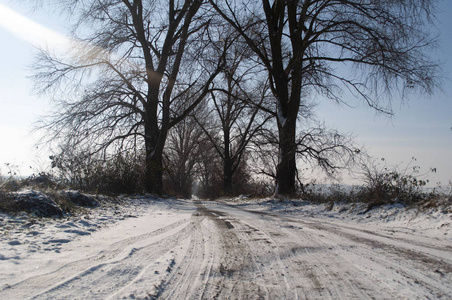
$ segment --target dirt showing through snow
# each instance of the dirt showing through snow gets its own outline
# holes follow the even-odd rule
[[[306,205],[278,205],[268,201],[249,203],[216,202],[193,200],[154,200],[131,207],[126,216],[95,230],[86,230],[82,221],[71,221],[48,228],[35,229],[20,233],[13,232],[0,238],[0,299],[321,299],[452,299],[452,243],[450,233],[451,214],[443,212],[424,220],[420,216],[399,217],[405,214],[400,208],[363,214],[340,211],[326,211],[318,206]],[[96,218],[103,220],[109,219],[104,215]],[[56,238],[42,239],[50,234]]]

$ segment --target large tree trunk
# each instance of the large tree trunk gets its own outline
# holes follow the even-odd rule
[[[148,104],[147,111],[147,116],[145,132],[145,148],[146,152],[145,163],[145,181],[144,186],[146,192],[160,194],[163,192],[163,150],[166,139],[166,132],[162,129],[159,130],[156,115],[156,101],[149,102],[155,105]]]
[[[291,121],[289,117],[282,126],[278,126],[279,134],[279,156],[276,177],[276,186],[275,195],[291,195],[295,193],[296,164],[295,154],[296,150],[295,140],[296,126],[296,119]]]
[[[284,82],[283,77],[278,81],[275,80],[277,84],[278,93],[277,114],[277,118],[279,138],[279,155],[276,176],[276,185],[275,194],[289,196],[293,195],[296,191],[296,175],[297,171],[296,162],[296,152],[297,148],[296,141],[296,127],[298,114],[300,107],[301,83],[302,74],[300,70],[295,69],[291,71],[292,81],[290,88],[288,83]]]
[[[232,193],[232,180],[233,172],[232,167],[232,162],[229,158],[228,160],[225,160],[223,166],[223,192],[226,196],[230,196]]]
[[[233,176],[232,167],[232,162],[230,150],[231,143],[230,138],[229,115],[229,107],[228,109],[228,114],[223,124],[224,143],[223,172],[223,193],[228,196],[231,195],[232,189],[232,174]],[[229,97],[228,104],[232,102]],[[229,90],[233,90],[230,86]],[[229,84],[230,85],[230,81]]]
[[[146,162],[145,177],[145,185],[146,192],[152,193],[161,194],[163,190],[163,173],[162,154],[158,155],[151,153],[146,153],[146,159],[145,164]]]

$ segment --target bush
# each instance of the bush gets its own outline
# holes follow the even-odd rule
[[[2,176],[1,172],[0,175],[0,191],[6,192],[17,191],[21,189],[22,185],[20,178],[20,174],[18,170],[18,166],[10,164],[11,163],[5,163],[4,165],[8,171],[6,176]]]
[[[424,177],[428,173],[420,174],[420,167],[410,165],[417,160],[413,157],[411,161],[403,170],[399,166],[389,167],[384,164],[382,166],[374,161],[367,165],[363,165],[365,186],[361,193],[362,200],[366,202],[378,204],[386,204],[398,202],[405,204],[412,204],[421,202],[435,195],[426,191],[425,187],[429,180],[418,179],[418,175]],[[431,169],[433,173],[437,169]],[[381,162],[386,162],[383,158]]]
[[[67,187],[62,181],[51,174],[46,172],[40,172],[37,174],[33,174],[31,175],[27,178],[23,180],[21,185],[27,185],[25,186],[33,187],[39,189],[62,189],[66,187]]]
[[[432,206],[439,205],[443,198],[450,199],[448,203],[452,203],[452,192],[441,193],[435,189],[429,190],[425,187],[429,181],[425,179],[430,172],[437,172],[434,167],[428,172],[421,174],[419,166],[412,165],[417,160],[414,158],[403,168],[399,166],[390,167],[386,165],[385,160],[377,161],[374,160],[362,165],[362,175],[364,182],[364,186],[350,186],[337,184],[327,185],[321,185],[314,183],[302,185],[300,189],[301,197],[305,200],[317,203],[329,203],[332,205],[338,202],[347,202],[352,203],[361,202],[368,203],[366,212],[376,206],[388,204],[400,203],[405,205]],[[450,190],[452,191],[452,184]]]
[[[122,193],[129,194],[143,191],[144,163],[140,157],[134,156],[127,153],[123,154],[119,153],[104,159],[94,155],[89,155],[83,152],[63,152],[59,155],[54,155],[49,158],[52,160],[52,167],[56,170],[61,182],[65,182],[71,188],[82,191],[109,194],[118,194]]]
[[[14,212],[15,210],[14,202],[12,197],[11,194],[3,189],[0,189],[0,211],[9,212]]]

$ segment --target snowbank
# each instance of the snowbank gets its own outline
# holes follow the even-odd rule
[[[282,200],[270,198],[262,199],[249,199],[241,197],[229,200],[223,199],[222,202],[231,205],[235,205],[247,209],[266,212],[276,212],[290,215],[294,215],[320,219],[337,219],[345,222],[350,221],[368,226],[373,224],[389,228],[395,230],[414,232],[418,232],[432,236],[448,236],[452,239],[451,231],[452,217],[452,205],[448,200],[440,201],[438,206],[434,207],[410,207],[399,203],[374,207],[368,211],[368,204],[364,203],[341,203],[317,204],[302,200],[284,199]]]

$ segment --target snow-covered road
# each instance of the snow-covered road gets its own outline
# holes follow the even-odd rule
[[[452,299],[452,243],[447,231],[433,234],[404,227],[396,228],[380,222],[370,223],[315,214],[302,209],[297,213],[288,213],[257,205],[228,205],[224,203],[187,200],[173,200],[148,206],[137,213],[91,233],[73,238],[54,238],[50,248],[27,252],[26,246],[31,240],[7,244],[3,239],[0,251],[0,299],[254,299]],[[32,236],[34,242],[40,236]]]

